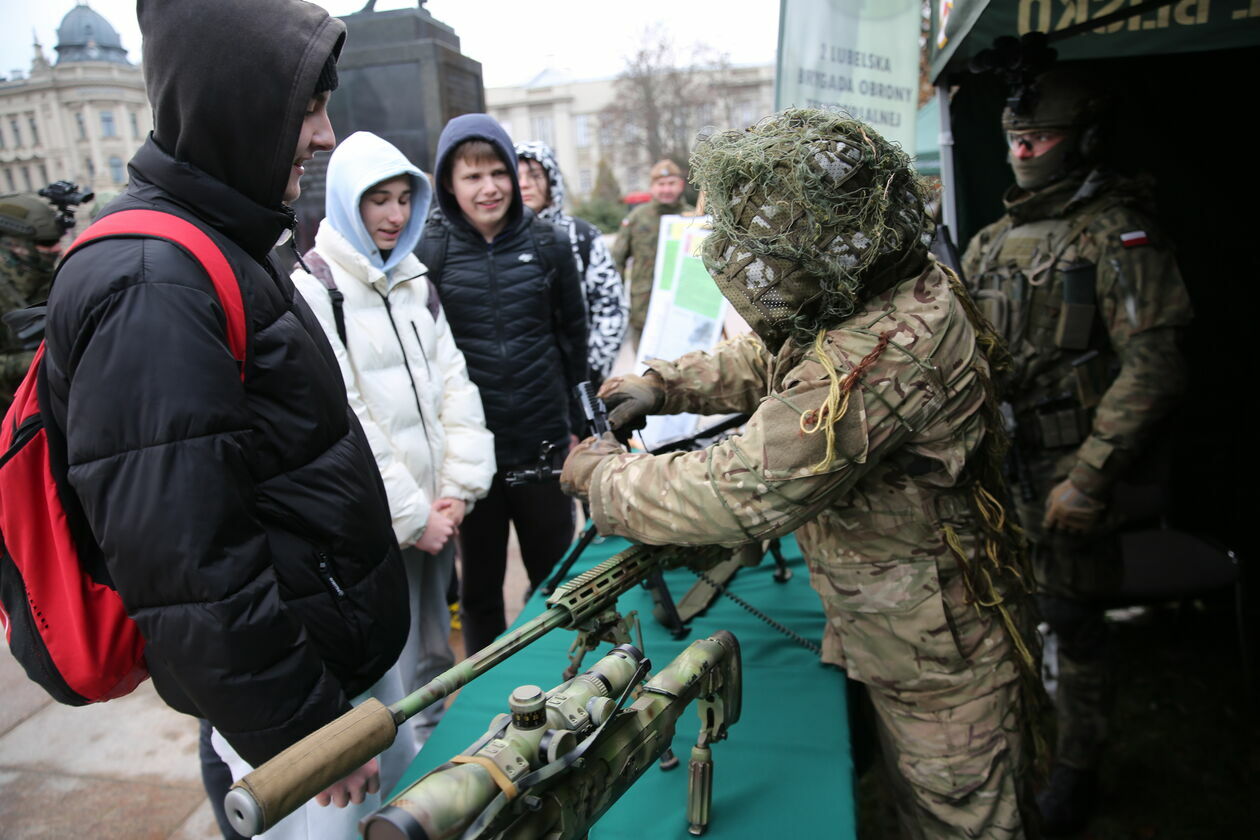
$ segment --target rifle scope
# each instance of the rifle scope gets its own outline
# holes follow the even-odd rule
[[[381,809],[360,823],[363,840],[434,840],[459,837],[502,790],[515,798],[515,783],[535,769],[557,761],[616,711],[616,701],[629,687],[645,658],[632,644],[618,646],[582,674],[544,693],[537,686],[525,685],[513,690],[507,702],[512,713],[496,715],[484,736],[459,755],[420,779]]]

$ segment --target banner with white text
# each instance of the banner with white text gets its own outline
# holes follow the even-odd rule
[[[920,0],[782,0],[776,83],[776,110],[791,107],[836,108],[868,123],[888,139],[913,152],[915,141],[915,115],[918,107],[919,45],[922,10]]]

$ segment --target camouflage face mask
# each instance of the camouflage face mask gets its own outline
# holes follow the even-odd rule
[[[715,232],[705,240],[702,256],[723,294],[766,342],[775,347],[790,335],[809,341],[819,328],[836,324],[855,311],[861,300],[903,269],[907,256],[921,264],[926,254],[924,197],[906,156],[865,125],[837,113],[799,109],[782,112],[744,131],[718,134],[699,145],[692,157],[692,173],[705,193]]]
[[[5,282],[24,299],[47,286],[59,256],[37,248],[33,242],[12,237],[0,236],[0,282]]]

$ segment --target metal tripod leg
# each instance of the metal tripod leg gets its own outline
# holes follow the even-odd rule
[[[784,583],[791,579],[792,575],[792,571],[787,565],[782,552],[779,539],[776,538],[770,541],[769,550],[775,560],[776,566],[776,570],[773,575],[774,580],[780,583]]]
[[[655,605],[653,612],[657,620],[661,623],[674,639],[681,639],[686,637],[689,631],[680,618],[675,603],[662,574],[659,569],[647,576],[643,584],[651,592]]]

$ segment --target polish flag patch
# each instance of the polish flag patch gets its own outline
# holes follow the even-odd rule
[[[1149,239],[1146,231],[1138,230],[1120,234],[1120,238],[1123,246],[1127,248],[1145,245],[1149,244]]]

